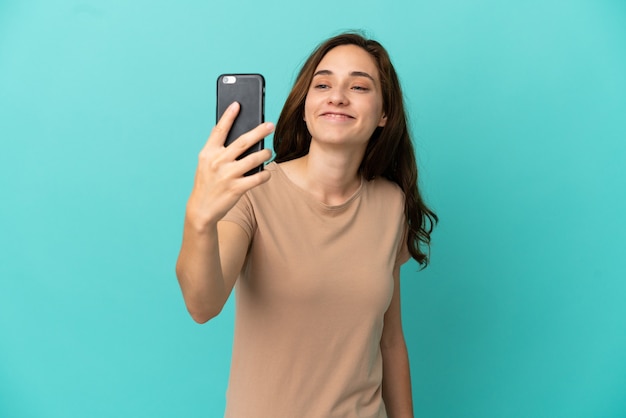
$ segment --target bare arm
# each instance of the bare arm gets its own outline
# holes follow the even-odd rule
[[[188,311],[194,320],[199,323],[203,323],[218,315],[229,297],[244,260],[248,246],[248,237],[238,225],[231,223],[209,224],[202,231],[193,226],[192,222],[186,218],[183,235],[183,241],[176,267],[176,271],[178,279]]]
[[[413,410],[411,384],[408,355],[401,322],[399,267],[394,273],[394,291],[391,303],[385,315],[383,333],[381,343],[381,349],[383,360],[383,397],[389,418],[413,418]]]
[[[258,151],[240,160],[236,159],[243,151],[273,131],[273,124],[266,123],[243,135],[228,147],[224,147],[225,138],[237,114],[239,106],[235,104],[228,109],[215,127],[200,154],[193,188],[187,204],[182,243],[176,266],[176,273],[188,311],[196,322],[203,323],[220,313],[230,294],[244,261],[249,242],[248,237],[239,226],[227,222],[219,223],[220,219],[232,208],[246,191],[269,180],[270,173],[264,171],[244,178],[243,174],[271,158],[271,152],[267,150]]]

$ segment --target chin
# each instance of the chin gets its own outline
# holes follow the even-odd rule
[[[353,138],[328,136],[323,138],[317,139],[312,139],[312,142],[316,142],[320,145],[333,146],[348,146],[353,147],[364,146],[367,144],[367,140],[363,141],[364,140],[357,140]]]

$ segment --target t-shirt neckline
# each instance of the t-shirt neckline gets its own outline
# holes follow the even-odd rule
[[[303,189],[292,181],[279,164],[273,161],[268,165],[274,166],[279,174],[289,186],[291,188],[304,197],[307,201],[325,211],[333,212],[342,210],[346,208],[359,198],[364,187],[365,182],[362,176],[358,189],[344,202],[338,205],[329,205],[322,202],[313,197],[311,193]]]

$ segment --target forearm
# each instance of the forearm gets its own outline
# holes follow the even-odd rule
[[[404,338],[388,346],[381,345],[383,361],[383,397],[389,418],[413,418],[413,411],[411,382],[408,355]]]
[[[194,223],[188,215],[185,219],[182,244],[176,267],[176,273],[188,311],[196,322],[202,323],[207,321],[218,314],[224,305],[228,296],[221,265],[219,251],[219,241],[216,223],[210,223],[200,226]]]

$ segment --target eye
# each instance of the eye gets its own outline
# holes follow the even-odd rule
[[[353,90],[365,92],[371,90],[368,87],[359,85],[356,85],[352,87]]]
[[[329,88],[329,85],[322,83],[318,83],[314,85],[315,90],[316,89],[321,89],[321,90]]]

